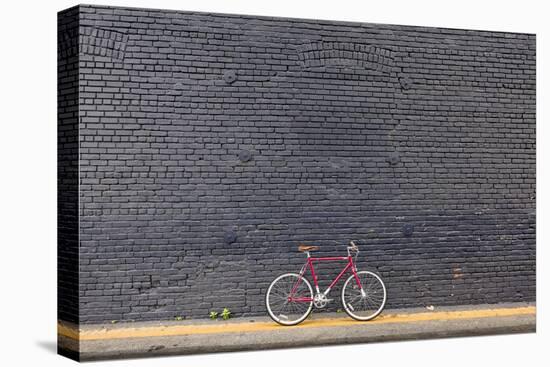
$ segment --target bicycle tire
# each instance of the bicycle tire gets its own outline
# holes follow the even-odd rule
[[[371,271],[361,271],[356,273],[358,276],[367,275],[371,278],[376,280],[377,286],[371,285],[369,289],[365,289],[366,295],[363,297],[359,288],[356,284],[354,275],[352,275],[347,279],[342,288],[341,295],[342,306],[347,314],[354,319],[358,321],[368,321],[378,316],[383,310],[385,306],[387,298],[387,291],[384,283],[379,275]],[[364,309],[370,306],[374,306],[375,310],[364,315],[359,314],[359,312],[365,312]],[[351,294],[355,295],[354,300],[360,297],[362,302],[354,306],[352,303]],[[346,298],[346,290],[351,295]],[[364,288],[369,288],[367,284]]]
[[[283,326],[291,326],[299,324],[307,318],[312,311],[313,307],[313,289],[309,281],[304,277],[296,273],[286,273],[281,275],[280,275],[271,282],[266,293],[265,303],[268,314],[274,321]],[[305,303],[307,307],[298,306],[298,301],[292,304],[287,302],[283,304],[282,309],[277,310],[273,310],[273,306],[278,302],[282,301],[289,294],[283,294],[288,287],[290,285],[294,284],[299,278],[306,285],[306,289],[300,289],[300,292],[307,292],[301,296],[310,297],[312,301]],[[284,311],[286,310],[297,313],[296,317],[290,317],[294,314]],[[275,293],[275,288],[278,284],[282,286]],[[285,305],[292,305],[287,308],[285,308]],[[296,279],[292,282],[291,277]],[[281,283],[286,280],[286,284]],[[278,301],[274,299],[278,297]]]

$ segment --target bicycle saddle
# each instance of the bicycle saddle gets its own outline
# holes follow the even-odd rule
[[[301,244],[298,247],[298,251],[302,252],[313,251],[319,250],[321,248],[318,246],[313,246]]]

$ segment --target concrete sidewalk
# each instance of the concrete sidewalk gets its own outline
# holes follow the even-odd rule
[[[432,312],[424,308],[386,310],[373,321],[359,322],[351,319],[345,314],[315,313],[300,325],[288,327],[280,326],[267,317],[239,318],[226,321],[197,320],[183,321],[143,322],[116,324],[74,326],[63,322],[58,325],[58,347],[60,354],[82,361],[105,359],[220,352],[327,345],[399,340],[532,332],[536,330],[536,309],[534,303],[515,303],[511,304],[464,306],[456,307],[436,307]]]

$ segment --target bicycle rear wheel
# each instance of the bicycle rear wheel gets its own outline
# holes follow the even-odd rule
[[[372,319],[382,312],[386,302],[386,288],[380,276],[375,273],[368,271],[361,271],[356,273],[363,288],[359,287],[353,274],[347,279],[342,289],[342,304],[347,314],[354,319],[361,321],[367,321]]]
[[[299,274],[291,273],[286,273],[273,280],[268,289],[266,295],[266,306],[269,316],[276,322],[282,325],[288,326],[295,325],[305,320],[312,310],[313,304],[313,290],[308,280]]]

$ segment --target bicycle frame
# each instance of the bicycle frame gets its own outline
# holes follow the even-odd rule
[[[309,297],[292,297],[308,269],[309,269],[312,276],[317,295],[320,293],[317,276],[313,264],[314,262],[331,261],[347,261],[347,263],[343,270],[340,272],[323,293],[326,296],[337,283],[345,273],[347,273],[350,269],[363,295],[364,291],[357,273],[353,258],[348,250],[348,256],[334,257],[311,257],[308,251],[307,253],[307,261],[303,266],[299,274],[300,276],[296,283],[291,290],[290,296],[288,299],[289,302],[310,302],[314,300]]]

